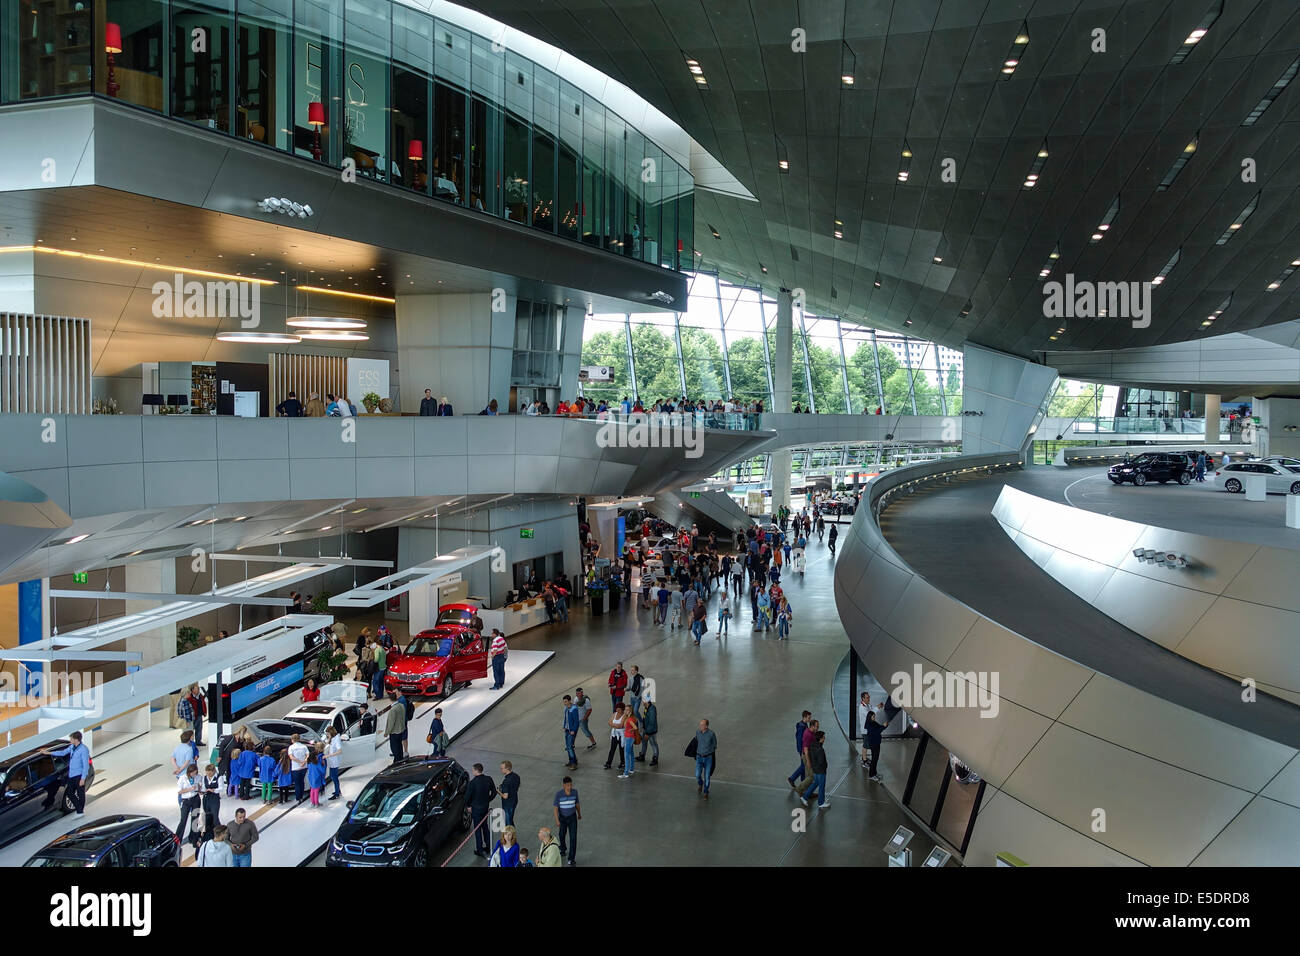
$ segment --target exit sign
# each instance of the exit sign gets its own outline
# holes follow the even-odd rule
[[[701,497],[701,493],[697,491],[698,492],[691,492],[690,495],[691,498],[699,498]]]
[[[531,539],[535,537],[534,529],[528,528],[520,528],[520,539]]]
[[[75,583],[84,584],[88,582],[88,572],[75,572],[73,578]]]

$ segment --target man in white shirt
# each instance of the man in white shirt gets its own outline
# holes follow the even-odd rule
[[[538,416],[538,409],[536,401],[530,401],[526,407],[524,414],[528,416]]]
[[[306,770],[311,750],[300,740],[298,733],[291,736],[291,744],[288,749],[291,765],[291,771],[295,792],[296,801],[301,802],[305,797],[304,784]]]
[[[505,672],[505,665],[508,654],[508,649],[504,635],[499,629],[493,628],[492,632],[493,636],[490,644],[489,651],[494,681],[491,690],[499,690],[504,686]]]

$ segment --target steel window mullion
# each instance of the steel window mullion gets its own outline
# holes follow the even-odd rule
[[[880,367],[877,335],[875,329],[870,330],[875,378],[877,386],[878,402],[878,407],[881,409],[882,413],[887,411],[885,400],[885,395],[883,389],[883,381],[880,372]]]
[[[910,355],[910,340],[905,334],[903,337],[903,349],[904,357],[908,373],[909,395],[914,416],[918,414],[915,399],[914,384],[914,380]]]
[[[843,389],[845,402],[844,407],[846,414],[853,414],[847,368],[846,353],[843,338],[843,330],[841,317],[836,316],[836,335],[839,346]]]
[[[769,401],[767,407],[769,411],[774,411],[774,389],[772,363],[768,340],[768,327],[767,318],[764,307],[764,300],[761,288],[756,290],[762,319],[762,339],[764,351],[764,361],[769,390]]]
[[[808,406],[812,412],[816,412],[816,406],[812,384],[805,318],[805,313],[801,307],[800,312],[800,326],[799,324],[806,387],[808,400]]]

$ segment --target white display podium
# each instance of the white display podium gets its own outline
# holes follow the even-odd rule
[[[497,628],[508,638],[523,631],[545,623],[547,619],[545,605],[542,600],[536,598],[535,602],[524,602],[496,609],[483,609],[478,613],[484,624],[484,634],[490,634],[492,628]]]
[[[1300,495],[1288,494],[1286,497],[1286,526],[1295,529],[1300,529]]]
[[[1267,477],[1263,475],[1247,474],[1242,476],[1246,499],[1252,501],[1265,501],[1267,496]]]

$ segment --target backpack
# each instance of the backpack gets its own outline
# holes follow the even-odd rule
[[[406,721],[409,723],[413,718],[415,709],[414,705],[409,698],[403,697]]]

